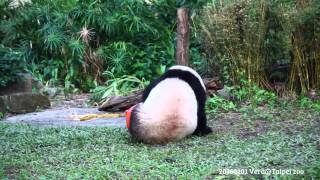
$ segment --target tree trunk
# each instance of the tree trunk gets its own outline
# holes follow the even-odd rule
[[[176,59],[176,64],[188,66],[189,65],[188,58],[188,54],[189,36],[189,32],[188,13],[188,9],[186,8],[179,8],[177,11],[178,26],[177,29],[177,40]]]

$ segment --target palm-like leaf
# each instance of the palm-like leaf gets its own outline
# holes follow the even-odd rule
[[[2,32],[4,34],[2,43],[3,42],[5,44],[11,44],[9,43],[19,38],[19,33],[17,31],[17,22],[14,20],[4,20],[6,21],[2,21],[0,25],[0,32]]]
[[[84,52],[84,46],[81,42],[80,40],[73,40],[75,39],[71,40],[68,44],[68,45],[71,50],[72,57],[82,57]]]
[[[44,42],[45,48],[51,50],[49,51],[57,50],[61,50],[62,46],[64,43],[64,38],[63,34],[59,33],[51,33],[47,35],[46,34]]]

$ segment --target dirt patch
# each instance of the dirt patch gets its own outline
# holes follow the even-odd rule
[[[313,134],[318,134],[320,131],[320,122],[319,116],[316,112],[308,110],[302,109],[295,109],[294,113],[289,114],[282,116],[280,121],[277,121],[273,123],[272,130],[282,131],[286,134],[290,135],[297,134],[303,131]]]
[[[213,120],[209,121],[209,125],[212,127],[213,131],[217,133],[222,134],[232,131],[232,132],[236,130],[239,126],[241,122],[240,120],[241,114],[239,113],[222,113],[224,114],[219,114],[219,117],[217,117]]]
[[[270,127],[271,122],[266,120],[260,120],[260,119],[248,122],[242,120],[241,117],[241,113],[233,113],[229,112],[231,113],[225,113],[218,115],[220,116],[214,119],[216,120],[210,120],[209,125],[214,128],[213,129],[214,132],[220,134],[231,133],[235,135],[240,138],[247,138],[254,137],[266,132]]]
[[[303,132],[307,132],[313,134],[318,134],[320,131],[320,124],[319,113],[310,110],[302,109],[294,109],[288,113],[282,109],[272,109],[271,111],[267,109],[251,114],[249,119],[240,113],[219,113],[218,116],[208,121],[210,125],[216,133],[221,134],[230,133],[237,136],[239,138],[244,139],[258,136],[267,132],[268,131],[275,131],[284,133],[290,135],[297,134]],[[271,115],[267,118],[264,118],[264,115]]]
[[[270,122],[265,120],[256,120],[252,123],[254,124],[249,126],[251,126],[251,128],[241,128],[239,134],[238,132],[238,137],[241,138],[247,138],[254,137],[266,132],[269,128],[270,124]]]

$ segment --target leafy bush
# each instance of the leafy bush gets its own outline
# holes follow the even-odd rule
[[[25,64],[23,60],[21,58],[21,52],[17,51],[19,50],[14,50],[10,48],[4,47],[4,46],[0,44],[0,87],[3,86],[5,86],[8,82],[13,81],[14,81],[17,76],[18,73],[23,71],[25,66]]]
[[[1,43],[5,48],[9,47],[13,49],[20,48],[21,58],[27,61],[27,69],[40,79],[54,85],[59,84],[65,84],[66,88],[77,87],[86,90],[92,89],[106,80],[102,74],[106,71],[110,71],[118,77],[131,74],[139,78],[153,79],[159,71],[160,65],[172,65],[174,58],[174,24],[170,24],[174,18],[166,15],[176,7],[165,6],[161,8],[160,3],[170,3],[165,1],[156,2],[149,4],[144,1],[120,1],[114,0],[103,2],[91,0],[80,1],[72,0],[67,2],[59,0],[55,1],[45,0],[33,0],[22,5],[10,6],[9,2],[1,4],[1,12],[0,35]],[[165,14],[164,18],[157,14]],[[9,52],[5,52],[4,56],[8,56]],[[170,22],[166,22],[168,17],[170,17]]]
[[[235,111],[236,109],[236,105],[235,103],[224,98],[216,95],[214,95],[214,96],[208,99],[207,104],[207,109],[209,113],[217,113],[223,111],[221,112]]]
[[[306,97],[303,97],[299,99],[298,102],[299,107],[304,108],[311,108],[312,104],[312,102],[310,98]]]
[[[226,87],[235,101],[242,103],[244,103],[242,102],[248,103],[253,107],[264,105],[274,106],[277,100],[277,97],[275,93],[261,88],[256,85],[250,85],[248,81],[245,80],[241,80],[241,84],[237,86],[227,87]]]
[[[91,99],[95,102],[100,102],[104,101],[107,97],[114,96],[120,96],[129,94],[131,92],[143,89],[146,83],[143,81],[133,76],[123,75],[125,76],[123,76],[119,78],[114,77],[106,82],[104,86],[99,86],[92,90],[92,97]]]
[[[230,95],[230,100],[223,97],[216,95],[208,99],[207,106],[207,111],[210,113],[224,112],[235,111],[248,111],[248,110],[256,112],[257,107],[266,105],[271,108],[275,107],[275,105],[278,99],[275,93],[262,89],[255,85],[251,85],[245,80],[241,80],[242,84],[243,85],[239,86],[225,87]],[[242,106],[246,108],[242,109]]]
[[[304,108],[313,109],[319,112],[320,112],[320,100],[317,100],[313,101],[308,97],[300,97],[297,102],[297,103],[300,108]]]
[[[176,15],[176,9],[183,6],[190,8],[190,14],[194,14],[197,9],[206,3],[206,0],[196,1],[189,1],[179,0],[175,1],[163,0],[158,1],[128,0],[121,1],[115,0],[104,1],[86,0],[81,1],[73,0],[66,1],[36,0],[27,1],[22,4],[15,2],[14,7],[10,0],[0,1],[1,22],[0,27],[0,43],[7,48],[18,49],[21,54],[21,58],[27,62],[26,68],[36,77],[47,84],[52,85],[63,84],[68,91],[72,88],[79,88],[86,91],[104,83],[108,78],[102,74],[106,71],[111,72],[118,78],[124,75],[132,75],[140,79],[152,80],[162,73],[164,67],[174,64]],[[196,32],[193,32],[191,44],[192,52],[190,54],[192,61],[201,62],[200,52],[198,48],[192,48],[199,46],[199,42],[193,44]],[[192,22],[192,27],[196,27],[195,22]]]

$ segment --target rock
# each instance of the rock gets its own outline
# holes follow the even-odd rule
[[[43,94],[45,94],[49,96],[51,98],[53,98],[60,94],[60,95],[64,95],[63,90],[63,88],[53,87],[44,87],[42,90]]]
[[[217,90],[217,95],[218,95],[225,98],[226,99],[231,99],[231,96],[229,92],[224,88],[223,89]]]
[[[43,86],[39,81],[32,77],[32,75],[28,73],[19,73],[16,81],[10,83],[4,87],[1,87],[0,92],[0,96],[12,94],[22,92],[39,92],[43,87]]]
[[[203,79],[203,81],[205,85],[207,90],[215,90],[213,91],[219,90],[224,88],[224,86],[222,82],[219,78],[220,77],[215,77],[211,78],[207,78]]]
[[[0,96],[0,98],[8,112],[15,113],[22,113],[33,112],[37,110],[39,108],[46,108],[50,107],[50,102],[47,96],[45,96],[39,93],[32,93],[29,92],[25,93],[17,93],[4,96]]]
[[[7,110],[6,104],[3,98],[0,98],[0,112],[6,112],[6,108]]]

